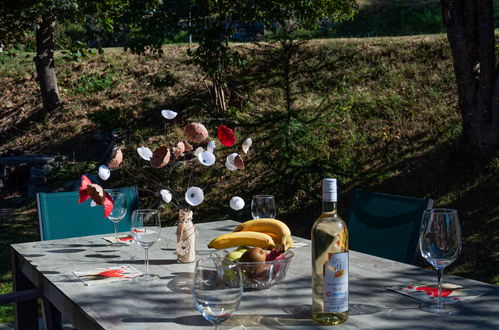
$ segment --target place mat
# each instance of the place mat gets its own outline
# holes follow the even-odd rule
[[[438,283],[424,282],[420,282],[416,283],[412,283],[407,285],[387,287],[387,289],[413,298],[425,302],[430,302],[435,300],[438,295]],[[448,283],[444,283],[442,286],[442,302],[445,304],[451,304],[474,299],[485,294],[482,291],[466,289],[460,286]]]
[[[85,286],[90,286],[110,283],[131,280],[135,277],[142,275],[142,273],[129,265],[124,265],[120,266],[110,267],[97,268],[86,271],[76,271],[72,273],[76,276],[83,282]]]
[[[133,243],[133,237],[129,235],[119,235],[118,238],[119,243],[125,244],[129,245],[132,241]],[[111,243],[116,243],[116,239],[115,236],[110,236],[108,237],[103,237],[103,239]]]

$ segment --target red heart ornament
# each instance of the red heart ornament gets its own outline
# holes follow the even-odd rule
[[[218,138],[223,145],[228,147],[232,147],[236,142],[236,139],[235,134],[231,129],[224,125],[219,125],[218,128]]]

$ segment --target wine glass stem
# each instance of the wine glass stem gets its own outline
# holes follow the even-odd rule
[[[222,329],[221,324],[215,324],[214,326],[214,330],[221,330]]]
[[[114,231],[115,235],[116,243],[119,243],[118,234],[117,235],[118,229],[118,223],[116,222],[114,222]]]
[[[145,248],[145,268],[146,270],[145,275],[147,276],[149,272],[148,271],[149,263],[148,252],[148,248]]]
[[[437,268],[438,284],[438,294],[436,302],[437,305],[442,305],[442,280],[444,269],[445,268],[439,268],[438,270]]]

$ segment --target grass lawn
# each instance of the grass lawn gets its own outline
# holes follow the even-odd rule
[[[19,53],[14,57],[0,56],[5,63],[0,68],[0,103],[2,107],[0,154],[10,149],[19,149],[31,154],[62,154],[68,158],[57,164],[49,181],[53,188],[61,187],[67,180],[76,180],[85,172],[95,173],[97,166],[105,161],[103,156],[111,130],[120,128],[119,141],[125,154],[125,164],[105,183],[106,187],[136,184],[140,187],[141,207],[159,207],[159,181],[181,191],[186,188],[188,177],[181,168],[149,169],[136,153],[136,147],[146,145],[152,148],[161,144],[174,146],[181,136],[183,125],[191,121],[202,121],[212,133],[220,122],[235,128],[240,143],[247,137],[253,137],[253,147],[245,157],[246,169],[228,174],[214,169],[194,172],[193,180],[205,189],[205,202],[194,210],[194,220],[198,222],[230,218],[241,221],[250,219],[249,202],[254,193],[274,193],[278,206],[278,218],[288,222],[294,234],[309,238],[311,225],[320,212],[320,183],[322,177],[333,176],[340,178],[340,214],[346,219],[352,190],[358,187],[367,190],[435,199],[437,206],[459,209],[463,228],[463,252],[448,272],[499,285],[499,231],[499,157],[486,164],[478,163],[462,152],[461,127],[451,55],[444,34],[413,37],[317,40],[292,47],[286,55],[274,44],[233,44],[247,58],[247,65],[232,69],[228,74],[229,109],[226,114],[213,114],[202,74],[188,60],[185,54],[188,45],[167,45],[164,57],[151,55],[137,56],[118,49],[107,49],[104,55],[97,55],[84,62],[66,62],[58,54],[56,66],[64,106],[49,113],[42,111],[31,54]],[[35,204],[31,202],[9,214],[1,215],[1,287],[4,293],[9,290],[9,257],[8,244],[38,239]],[[228,208],[228,201],[233,194],[243,197],[248,205],[238,213]],[[162,217],[171,225],[176,221],[176,210],[165,206]],[[160,115],[160,109],[171,109],[180,113],[174,121],[167,121]],[[5,306],[0,312],[4,321],[11,317]],[[2,203],[7,205],[10,197],[2,194]]]

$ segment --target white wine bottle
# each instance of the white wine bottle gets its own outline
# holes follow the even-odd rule
[[[348,259],[348,232],[345,222],[337,215],[337,179],[324,178],[322,189],[322,204],[323,210],[321,215],[314,223],[311,234],[312,246],[312,318],[315,323],[326,325],[334,325],[346,322],[348,318]]]

